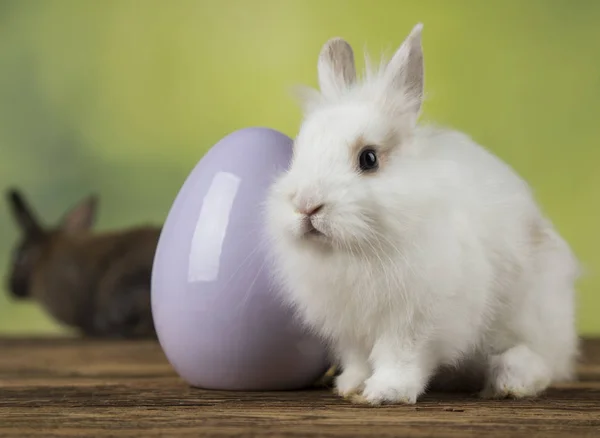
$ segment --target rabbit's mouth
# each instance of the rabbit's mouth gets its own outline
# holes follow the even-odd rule
[[[315,228],[314,228],[307,232],[303,236],[303,240],[308,244],[312,246],[315,245],[319,247],[330,247],[332,242],[328,236]]]
[[[325,238],[326,236],[322,231],[316,228],[314,222],[309,218],[305,218],[302,225],[303,229],[302,236],[309,239],[320,238]]]
[[[305,234],[309,236],[315,237],[319,237],[320,236],[325,237],[325,235],[320,231],[313,227],[311,227]]]

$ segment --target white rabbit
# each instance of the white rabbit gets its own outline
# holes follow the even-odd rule
[[[318,61],[319,91],[306,96],[305,118],[296,139],[291,166],[273,183],[266,205],[267,233],[273,258],[275,279],[281,283],[283,297],[296,308],[302,321],[328,342],[343,371],[335,381],[336,393],[362,403],[415,403],[429,386],[436,372],[446,366],[461,370],[470,362],[486,377],[481,396],[521,398],[537,396],[552,383],[573,378],[578,351],[574,285],[579,275],[579,264],[567,244],[541,212],[527,184],[511,168],[463,134],[418,124],[425,80],[421,42],[422,25],[418,23],[388,63],[375,70],[368,66],[364,80],[356,79],[353,50],[339,37],[325,43]]]

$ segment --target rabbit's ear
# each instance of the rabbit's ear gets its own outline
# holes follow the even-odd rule
[[[320,89],[325,98],[334,98],[356,82],[356,70],[353,50],[349,44],[341,38],[333,38],[326,42],[322,48],[318,60],[318,77]]]
[[[69,232],[75,232],[89,230],[95,223],[98,200],[96,195],[91,195],[82,201],[69,211],[64,217],[61,222],[60,228],[64,231]]]
[[[392,95],[401,96],[404,104],[408,103],[410,110],[416,117],[420,112],[422,103],[424,87],[424,63],[421,38],[423,25],[420,23],[414,27],[409,35],[394,55],[386,67],[384,80],[386,85],[385,94]]]
[[[16,189],[8,189],[7,196],[11,211],[15,220],[26,235],[40,234],[42,232],[42,228],[36,218],[35,215],[25,200],[24,196]]]

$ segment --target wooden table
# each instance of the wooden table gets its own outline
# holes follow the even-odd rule
[[[483,401],[474,397],[431,394],[414,406],[395,406],[372,408],[352,405],[335,397],[327,390],[309,390],[297,392],[245,393],[213,392],[190,388],[175,375],[155,342],[89,341],[62,339],[0,339],[0,437],[105,436],[334,436],[497,437],[528,437],[579,436],[600,437],[600,340],[586,340],[579,382],[554,388],[538,400],[516,401]]]

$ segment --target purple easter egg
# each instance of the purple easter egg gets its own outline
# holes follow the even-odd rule
[[[152,311],[159,341],[168,360],[179,375],[192,386],[220,390],[288,390],[305,388],[313,383],[326,371],[328,360],[325,346],[302,328],[289,308],[282,303],[271,280],[263,230],[264,225],[263,206],[270,185],[279,172],[287,169],[292,153],[292,140],[283,134],[267,128],[248,128],[231,133],[210,149],[191,172],[177,196],[164,224],[155,256],[152,277]]]

